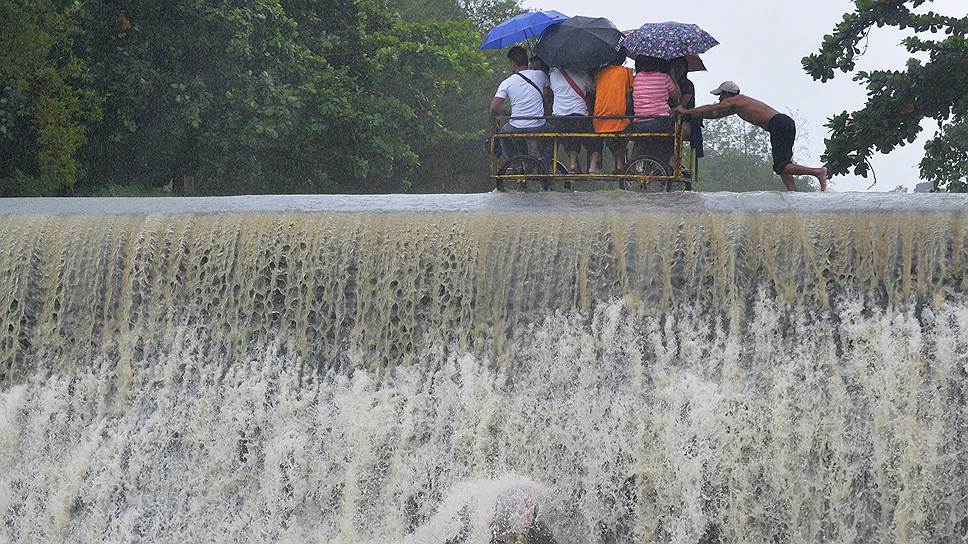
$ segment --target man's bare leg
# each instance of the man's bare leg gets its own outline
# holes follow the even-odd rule
[[[568,157],[568,162],[567,167],[570,171],[574,173],[579,171],[578,151],[570,151],[570,149],[567,153]]]
[[[615,160],[617,171],[624,171],[626,164],[626,143],[622,141],[616,141],[610,143],[608,146]]]
[[[795,180],[795,175],[783,173],[781,176],[782,181],[786,187],[787,191],[796,191]]]
[[[795,176],[807,175],[815,177],[819,182],[821,191],[826,193],[828,186],[828,171],[826,167],[816,168],[805,167],[794,163],[789,163],[783,170],[782,177],[788,190],[792,191],[795,190],[794,179]],[[790,179],[787,179],[788,175]]]
[[[589,154],[589,172],[598,172],[602,170],[602,151],[594,151]]]

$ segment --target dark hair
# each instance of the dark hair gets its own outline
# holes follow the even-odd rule
[[[510,49],[507,54],[507,58],[516,66],[528,66],[528,53],[522,46],[515,46]]]
[[[543,71],[547,74],[550,70],[549,65],[541,58],[536,56],[532,56],[529,67],[532,69],[537,70]]]
[[[668,73],[669,62],[656,57],[640,55],[636,58],[635,67],[635,72],[659,72]]]
[[[623,46],[621,47],[616,56],[609,64],[611,66],[619,66],[623,65],[628,55],[627,49]]]
[[[688,72],[688,67],[689,65],[687,57],[679,57],[669,61],[669,65],[670,71],[674,65],[678,64],[682,66],[685,72]]]

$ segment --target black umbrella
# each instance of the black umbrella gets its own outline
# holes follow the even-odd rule
[[[625,59],[620,44],[624,35],[608,19],[577,16],[548,28],[541,34],[533,53],[551,66],[587,70],[607,65],[616,60]]]

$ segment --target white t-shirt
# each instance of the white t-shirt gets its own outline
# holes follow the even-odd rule
[[[495,97],[505,99],[510,104],[511,116],[539,117],[544,115],[543,95],[536,90],[532,85],[516,74],[512,74],[499,85]],[[542,70],[524,70],[519,73],[530,79],[542,91],[550,85],[548,77]],[[531,128],[540,126],[544,124],[544,120],[539,119],[535,120],[510,120],[511,126],[518,128]]]
[[[586,102],[571,86],[558,68],[553,68],[550,74],[550,85],[554,95],[553,116],[577,115],[589,115]],[[593,84],[587,73],[579,70],[565,70],[578,87],[582,89],[587,95],[593,88]]]

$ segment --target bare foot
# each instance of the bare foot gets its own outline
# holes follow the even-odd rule
[[[828,188],[828,168],[824,167],[819,169],[820,173],[816,176],[819,182],[821,192],[826,192]]]

